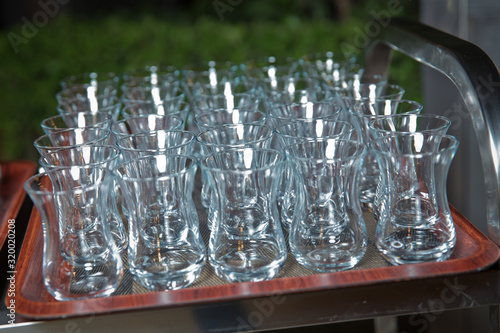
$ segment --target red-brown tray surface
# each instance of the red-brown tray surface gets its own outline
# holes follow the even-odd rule
[[[32,176],[36,168],[35,163],[28,161],[13,161],[0,163],[1,172],[0,181],[0,248],[2,248],[7,238],[9,231],[9,220],[15,220],[26,195],[23,186],[25,181],[31,176]],[[15,226],[15,221],[13,225]]]
[[[457,241],[454,252],[449,260],[438,263],[427,263],[397,266],[389,266],[377,253],[369,252],[355,270],[321,274],[300,269],[290,253],[283,270],[277,278],[268,281],[247,283],[228,283],[214,276],[212,268],[207,264],[199,279],[190,287],[180,290],[161,292],[150,292],[135,288],[126,288],[125,294],[115,295],[105,298],[97,298],[64,302],[56,301],[45,289],[42,279],[42,249],[43,243],[40,217],[36,209],[34,209],[18,263],[16,280],[18,288],[16,299],[16,312],[27,318],[41,319],[111,313],[130,310],[172,307],[243,299],[255,297],[305,292],[392,282],[440,276],[452,275],[485,269],[495,263],[500,257],[499,248],[452,207],[457,234]],[[369,247],[375,248],[371,239]]]

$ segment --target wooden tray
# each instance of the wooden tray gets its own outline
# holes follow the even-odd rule
[[[16,280],[18,288],[16,299],[16,312],[26,318],[43,319],[110,313],[131,310],[181,306],[268,296],[279,294],[287,294],[401,281],[431,277],[451,275],[482,270],[494,264],[500,257],[500,249],[452,207],[452,214],[456,225],[457,241],[454,252],[448,261],[437,263],[427,263],[397,266],[391,266],[380,256],[373,243],[374,221],[367,222],[370,240],[366,255],[356,268],[348,271],[332,273],[316,273],[301,267],[290,254],[282,271],[277,278],[268,281],[248,283],[229,283],[219,278],[213,273],[213,269],[207,264],[198,280],[190,287],[179,290],[163,292],[149,292],[133,283],[127,287],[119,286],[115,295],[105,298],[97,298],[64,302],[56,301],[45,289],[42,279],[42,254],[43,243],[40,217],[36,207],[33,212],[18,263]],[[127,284],[123,281],[132,279],[127,269],[121,284]],[[206,216],[200,216],[200,221],[204,219]],[[7,305],[11,299],[6,298]],[[198,213],[204,214],[201,208]]]
[[[35,163],[28,161],[13,161],[0,164],[1,171],[0,188],[0,248],[3,248],[9,232],[9,226],[8,221],[16,218],[20,208],[25,198],[26,193],[23,187],[26,180],[31,176],[32,176],[36,168]]]

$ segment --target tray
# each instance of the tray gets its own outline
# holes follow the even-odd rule
[[[46,291],[42,279],[42,252],[43,244],[40,215],[34,207],[28,229],[18,262],[16,280],[18,288],[16,299],[16,313],[28,319],[45,319],[121,312],[125,311],[196,305],[277,295],[317,291],[340,288],[458,274],[482,270],[494,264],[500,257],[500,249],[452,207],[452,215],[456,226],[457,240],[454,252],[449,260],[438,263],[426,263],[396,266],[390,266],[377,251],[373,242],[375,223],[370,214],[366,213],[369,243],[366,255],[360,263],[353,270],[331,273],[317,273],[304,268],[298,264],[290,253],[284,267],[277,277],[271,280],[260,282],[230,283],[217,277],[209,264],[205,266],[200,277],[190,287],[180,290],[161,292],[150,292],[134,282],[132,277],[126,268],[122,281],[113,295],[105,298],[95,298],[63,302],[57,301]],[[209,233],[206,225],[206,213],[199,203],[199,192],[194,194],[200,220],[200,228],[203,238],[207,242]],[[11,300],[6,298],[7,305]]]
[[[26,193],[23,187],[25,181],[31,176],[32,176],[36,168],[35,163],[28,161],[14,161],[8,162],[0,163],[1,172],[0,189],[0,248],[2,248],[7,238],[9,231],[9,226],[8,221],[16,218],[20,208],[25,198]]]

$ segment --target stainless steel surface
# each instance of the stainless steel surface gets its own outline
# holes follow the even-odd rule
[[[398,51],[440,72],[450,79],[457,88],[464,101],[474,128],[480,152],[484,175],[484,180],[486,191],[486,210],[488,235],[495,243],[500,244],[500,230],[499,226],[500,208],[500,167],[498,158],[500,145],[500,111],[500,93],[498,89],[500,85],[500,76],[494,64],[484,52],[473,44],[419,23],[404,21],[393,19],[390,24],[369,49],[367,59],[367,72],[373,74],[387,74],[389,67],[392,51]]]
[[[396,284],[391,283],[350,288],[333,289],[327,292],[316,292],[280,295],[229,302],[219,302],[196,306],[167,308],[159,310],[140,310],[132,312],[109,315],[99,315],[29,323],[11,326],[0,326],[0,330],[14,333],[20,332],[87,332],[228,332],[249,331],[254,332],[268,330],[317,325],[393,315],[414,314],[408,321],[414,331],[420,331],[425,324],[429,325],[447,310],[485,306],[498,303],[498,296],[495,291],[500,290],[500,271],[490,270],[485,272],[404,282]],[[417,313],[428,313],[417,317]],[[307,330],[314,332],[313,327]]]

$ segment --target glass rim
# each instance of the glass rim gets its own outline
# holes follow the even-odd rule
[[[356,101],[351,107],[347,108],[348,112],[353,115],[361,117],[376,117],[391,116],[387,114],[367,114],[360,111],[359,108],[367,103],[373,104],[371,103],[385,102],[387,101],[397,103],[397,105],[401,104],[406,105],[413,105],[418,109],[406,111],[403,113],[395,113],[398,114],[415,114],[421,112],[423,108],[422,104],[416,101],[403,99],[383,98],[377,98],[373,99],[367,98],[363,98]]]
[[[80,193],[84,191],[93,190],[97,187],[101,186],[104,182],[104,178],[106,177],[106,174],[110,172],[109,168],[103,166],[85,165],[74,165],[72,166],[64,166],[43,171],[36,174],[28,178],[24,183],[23,187],[27,193],[32,193],[42,195],[63,195],[76,192]],[[100,181],[90,185],[86,184],[83,186],[66,190],[54,190],[52,185],[52,181],[50,175],[55,173],[70,172],[79,169],[96,169],[100,170],[104,174],[100,177]],[[43,178],[48,178],[51,185],[51,189],[46,188],[40,189],[34,189],[29,186],[35,182],[41,183]]]
[[[285,137],[295,137],[302,138],[302,136],[296,136],[289,134],[280,132],[279,129],[298,124],[305,124],[314,122],[319,121],[334,124],[338,124],[345,127],[350,129],[351,133],[354,129],[354,126],[350,122],[342,120],[338,120],[329,118],[305,118],[303,119],[295,119],[288,121],[290,122],[283,123],[275,127],[274,131],[277,135]]]
[[[65,115],[71,113],[85,112],[98,113],[110,113],[117,112],[113,109],[121,109],[122,105],[122,101],[115,96],[113,98],[113,103],[109,105],[103,106],[98,106],[97,110],[95,110],[95,111],[90,108],[85,109],[76,111],[72,110],[68,113],[65,108],[63,108],[64,103],[65,104],[70,105],[72,101],[65,101],[62,103],[58,103],[57,107],[56,108],[59,114],[61,115]],[[80,101],[82,100],[74,99],[72,100],[76,100]]]
[[[133,182],[139,181],[164,180],[169,179],[181,176],[196,170],[198,165],[198,159],[194,155],[184,154],[170,154],[166,154],[152,155],[145,156],[141,156],[128,160],[122,162],[118,164],[113,168],[112,172],[115,177],[119,177],[122,181]],[[173,158],[178,159],[183,158],[187,161],[191,161],[189,165],[185,166],[181,169],[176,171],[159,175],[147,177],[141,176],[142,177],[137,176],[133,177],[119,173],[119,170],[131,165],[137,165],[141,161],[150,160],[154,160],[158,161],[159,158]]]
[[[89,88],[91,86],[88,84],[80,84],[69,88],[65,88],[59,91],[55,94],[56,98],[59,103],[70,103],[76,101],[81,101],[88,100],[87,96],[83,98],[81,97],[69,95],[68,97],[63,94],[70,92],[77,91]],[[98,93],[93,96],[96,100],[99,100],[107,98],[114,98],[118,99],[117,92],[116,90],[106,93]]]
[[[227,99],[228,95],[224,93],[219,93],[215,94],[208,94],[198,95],[193,97],[193,103],[196,103],[200,101],[210,100],[223,99]],[[251,91],[231,93],[229,96],[236,97],[244,97],[249,96],[254,97],[258,100],[260,100],[260,95],[259,91],[255,90],[249,90]]]
[[[161,104],[157,104],[152,100],[123,100],[123,106],[120,111],[123,116],[126,117],[141,115],[157,114],[160,115],[174,115],[178,113],[189,112],[190,110],[190,104],[184,100],[179,100],[178,103],[179,108],[174,111],[165,112],[164,114],[160,114],[156,112],[159,105],[164,106]],[[129,111],[133,108],[138,106],[142,107],[146,106],[148,108],[148,113],[133,113]],[[162,102],[175,102],[172,100],[162,100]],[[154,112],[149,112],[150,111],[156,111]]]
[[[35,139],[34,143],[33,143],[35,147],[48,148],[61,148],[68,147],[86,145],[90,145],[99,142],[108,138],[111,134],[110,129],[105,129],[98,127],[85,127],[81,128],[70,128],[42,135]],[[92,131],[103,132],[104,135],[94,140],[89,141],[76,144],[66,145],[61,146],[57,145],[43,145],[39,143],[42,141],[48,139],[50,140],[50,137],[67,133],[75,132],[76,131]]]
[[[92,79],[92,75],[93,77],[94,75],[97,82],[112,81],[119,81],[120,77],[117,73],[110,71],[101,72],[97,71],[97,72],[93,71],[95,72],[85,72],[72,75],[65,77],[59,81],[62,83],[67,83],[67,81],[78,79],[89,78],[87,79]],[[104,76],[104,80],[99,80],[99,77],[103,77]],[[81,83],[84,84],[86,83]]]
[[[389,83],[385,82],[382,82],[378,83],[361,83],[355,87],[364,87],[374,85],[378,87],[386,87],[393,88],[399,90],[404,93],[406,90],[401,86],[397,84]],[[333,85],[335,86],[328,86],[328,89],[334,91],[350,91],[351,89],[352,88]]]
[[[120,150],[116,146],[112,145],[87,145],[83,144],[83,145],[72,146],[68,146],[60,148],[42,155],[38,160],[41,167],[56,168],[74,166],[94,166],[98,167],[100,164],[111,162],[117,159],[120,155]],[[104,149],[112,151],[114,153],[107,160],[99,162],[95,162],[82,164],[64,165],[57,165],[44,162],[49,156],[53,156],[62,152],[70,150],[78,150],[86,148],[84,147],[88,147],[92,150],[99,149]]]
[[[286,162],[286,157],[284,153],[276,149],[262,148],[243,147],[237,148],[225,149],[208,154],[202,156],[199,161],[199,164],[202,169],[212,172],[224,173],[239,174],[248,174],[263,171],[280,167]],[[205,162],[206,160],[215,158],[219,156],[227,155],[232,153],[241,152],[245,153],[245,151],[271,153],[275,154],[277,161],[276,159],[272,165],[249,169],[234,170],[236,169],[224,169],[217,167],[207,166]]]
[[[205,126],[212,126],[225,125],[223,124],[213,124],[206,121],[202,122],[200,119],[204,117],[208,117],[215,114],[225,114],[223,113],[231,114],[236,111],[236,112],[241,113],[258,114],[264,116],[257,121],[265,121],[267,117],[267,113],[259,110],[248,108],[250,107],[244,107],[242,108],[236,107],[231,110],[224,108],[219,108],[209,109],[212,111],[209,111],[194,115],[194,121],[197,125],[199,123]],[[253,124],[252,122],[247,124]],[[239,124],[239,123],[233,123],[235,124]],[[232,123],[228,123],[229,124],[234,124]]]
[[[159,129],[161,130],[156,130],[139,132],[119,138],[116,142],[117,147],[121,150],[124,150],[130,153],[137,152],[146,152],[150,153],[159,152],[167,152],[174,149],[178,149],[189,145],[194,144],[196,136],[195,134],[189,131],[179,129],[177,130],[163,130]],[[152,136],[157,132],[174,133],[178,133],[185,134],[192,137],[188,141],[164,148],[132,148],[124,146],[120,143],[129,141],[135,138],[142,137],[147,138],[145,137]]]
[[[134,81],[134,79],[142,79],[150,76],[154,73],[160,77],[167,75],[176,75],[173,73],[177,72],[181,75],[181,70],[173,65],[167,65],[157,64],[155,65],[147,65],[140,67],[131,69],[123,72],[122,77],[123,81],[127,82],[130,81]],[[142,74],[144,73],[148,73],[148,75],[136,75],[138,74]]]
[[[165,115],[155,114],[151,114],[153,113],[149,114],[144,114],[130,115],[129,117],[122,119],[113,122],[110,128],[111,132],[115,134],[122,135],[124,134],[115,130],[118,125],[127,124],[128,126],[129,122],[129,121],[133,121],[136,119],[148,119],[148,121],[150,117],[155,117],[156,119],[160,118],[171,119],[175,119],[176,121],[180,121],[179,128],[179,129],[183,127],[184,121],[181,117],[173,113],[163,114]],[[136,134],[137,133],[133,133],[129,135]],[[136,132],[138,133],[142,133],[142,131],[140,132]],[[155,131],[153,130],[148,130],[151,131]],[[174,130],[176,129],[171,129]]]
[[[151,103],[155,105],[156,106],[161,105],[161,103],[173,102],[184,101],[186,97],[186,93],[182,92],[172,97],[158,99],[160,100],[158,101],[154,101],[151,96],[145,99],[140,99],[136,98],[132,99],[122,95],[121,97],[121,101],[125,104],[134,104]]]
[[[424,132],[428,132],[440,130],[443,130],[451,126],[452,123],[450,119],[441,115],[429,114],[405,113],[403,114],[387,115],[383,115],[369,121],[368,127],[373,130],[382,133],[405,133]],[[402,119],[406,118],[427,119],[437,119],[443,122],[437,127],[428,129],[424,129],[415,131],[399,131],[387,130],[380,128],[375,127],[375,123],[380,123],[396,118]]]
[[[305,138],[297,142],[288,145],[283,149],[287,157],[293,160],[304,161],[310,163],[320,163],[325,162],[330,163],[342,161],[346,161],[355,160],[367,154],[368,150],[368,146],[365,144],[356,140],[348,139],[344,139],[332,137],[322,137],[320,138]],[[347,156],[343,157],[334,157],[330,158],[326,157],[320,158],[304,157],[298,156],[290,152],[291,149],[308,143],[327,142],[330,141],[336,143],[343,143],[350,144],[357,149],[351,154]]]
[[[337,101],[335,95],[328,91],[326,91],[320,88],[307,88],[305,89],[301,89],[295,90],[292,94],[288,91],[276,91],[272,90],[263,92],[268,97],[266,98],[272,109],[279,107],[282,107],[294,105],[301,105],[309,103],[309,102],[318,104],[323,103],[327,103],[341,106]],[[314,97],[316,98],[311,98],[305,102],[297,101],[280,100],[287,97],[292,97],[298,94],[299,96]]]
[[[341,112],[343,108],[340,104],[335,102],[332,99],[327,101],[310,101],[303,103],[278,103],[273,105],[270,110],[268,114],[269,118],[283,120],[291,120],[295,119],[295,120],[318,119],[326,119],[338,116]],[[307,105],[308,103],[312,103],[316,105],[325,105],[335,107],[335,111],[330,114],[312,117],[313,118],[297,118],[294,116],[284,117],[279,115],[275,115],[272,111],[278,108],[287,108]]]
[[[406,91],[404,88],[396,84],[378,83],[377,84],[373,83],[362,83],[356,86],[358,88],[362,88],[374,85],[379,88],[387,87],[398,91],[386,94],[382,94],[379,98],[395,99],[399,99],[403,96]],[[357,92],[352,88],[354,87],[329,86],[328,89],[341,98],[350,100],[355,102],[360,101],[364,99],[369,99],[369,97],[362,97],[350,96],[353,92]]]
[[[370,149],[374,151],[383,155],[390,156],[396,156],[416,158],[422,158],[424,157],[441,155],[454,150],[458,149],[459,143],[458,139],[455,136],[447,134],[422,133],[418,132],[406,133],[401,133],[395,132],[375,139],[371,142],[369,144]],[[431,152],[403,153],[397,153],[381,149],[377,146],[380,142],[389,141],[389,140],[393,141],[398,138],[413,137],[418,137],[416,136],[425,137],[430,137],[439,138],[440,145],[443,138],[449,141],[449,142],[446,146],[442,147],[440,146],[439,150]]]
[[[59,128],[62,129],[78,128],[91,127],[95,127],[106,123],[107,122],[112,122],[113,120],[111,113],[101,112],[97,112],[85,111],[83,112],[73,112],[55,115],[42,120],[40,125],[42,128],[53,129],[58,129],[57,127],[53,127],[46,124],[46,123],[51,121],[60,119],[64,121],[64,117],[74,116],[79,117],[82,115],[86,118],[87,116],[106,117],[106,119],[100,120],[95,123],[81,127],[73,127]]]
[[[199,133],[195,137],[195,141],[202,146],[211,147],[217,146],[222,147],[238,149],[239,148],[244,148],[245,145],[251,145],[260,143],[266,140],[272,139],[274,132],[273,128],[265,124],[255,124],[239,123],[237,124],[227,124],[215,126],[208,129]],[[259,138],[255,140],[242,142],[238,143],[226,143],[208,142],[204,142],[200,140],[201,137],[209,132],[219,132],[226,128],[236,128],[242,126],[253,126],[259,128],[263,128],[269,132],[269,134],[265,136]]]

